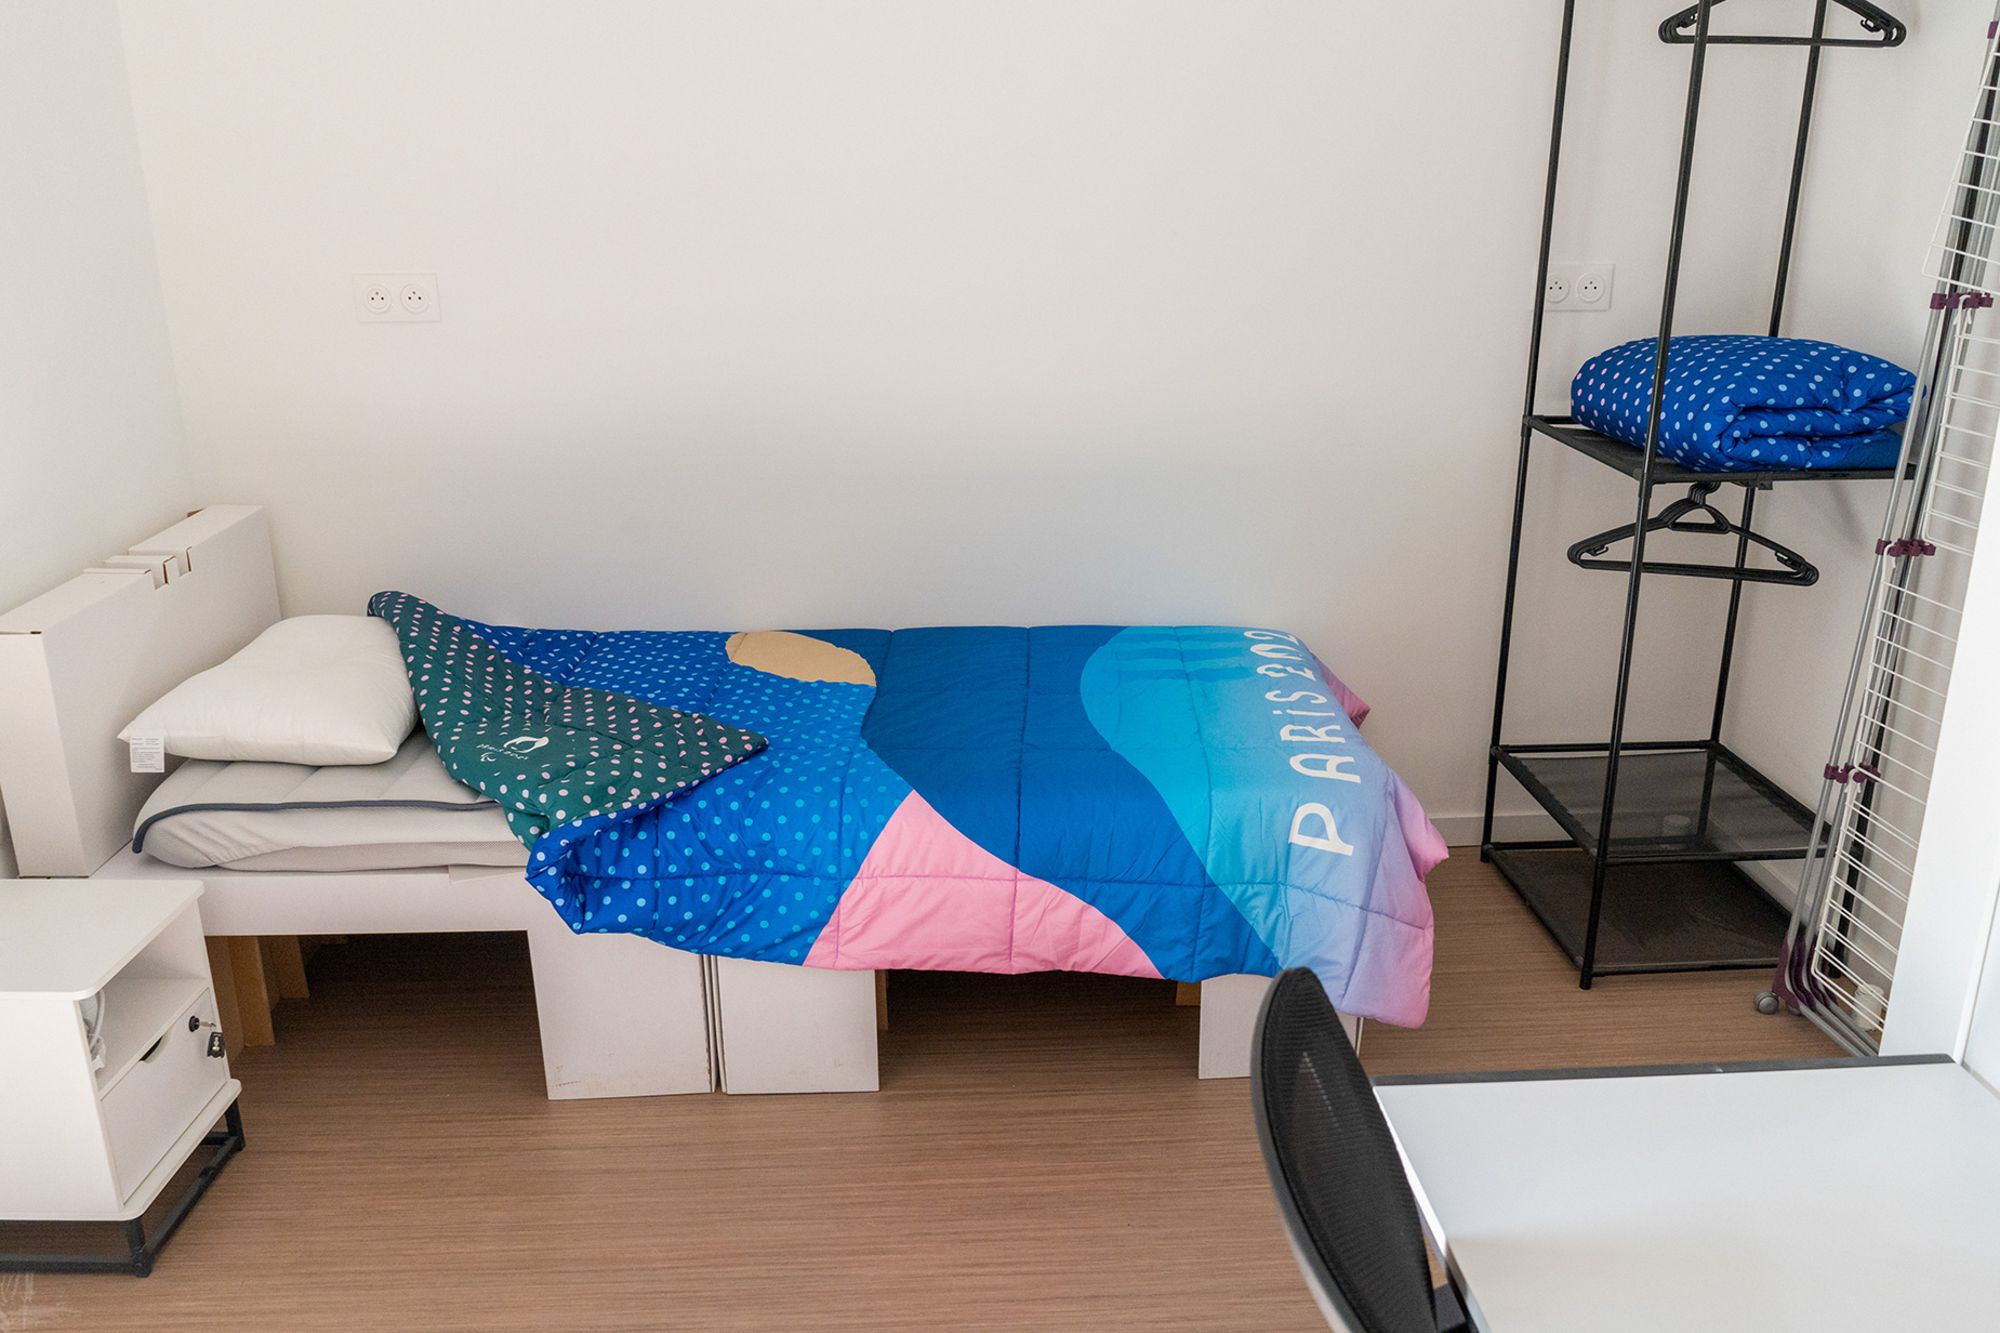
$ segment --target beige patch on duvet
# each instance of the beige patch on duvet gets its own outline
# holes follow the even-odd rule
[[[770,674],[802,681],[829,681],[873,686],[877,681],[867,661],[850,650],[805,635],[783,631],[743,632],[730,637],[725,647],[731,662]]]

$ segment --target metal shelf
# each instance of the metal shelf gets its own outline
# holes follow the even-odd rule
[[[1807,855],[1813,812],[1720,743],[1692,742],[1628,742],[1621,746],[1620,777],[1607,864],[1620,865],[1795,859]],[[1597,855],[1608,747],[1603,745],[1503,745],[1497,754],[1502,765],[1554,817],[1574,844],[1589,856]]]
[[[1713,47],[1737,44],[1805,47],[1793,152],[1766,333],[1781,336],[1822,56],[1833,47],[1894,47],[1903,37],[1902,23],[1865,0],[1821,0],[1808,34],[1732,36],[1712,30],[1716,0],[1698,0],[1662,25],[1661,38],[1691,48],[1657,328],[1648,449],[1636,448],[1584,427],[1572,417],[1539,412],[1548,309],[1544,300],[1555,238],[1567,106],[1579,0],[1563,0],[1508,554],[1481,839],[1482,856],[1497,863],[1577,965],[1583,989],[1601,972],[1774,965],[1786,919],[1733,863],[1804,857],[1812,841],[1812,813],[1721,744],[1745,583],[1807,585],[1803,559],[1782,574],[1749,564],[1751,547],[1772,548],[1753,529],[1758,494],[1777,483],[1896,479],[1897,467],[1703,472],[1660,457],[1658,443],[1667,386],[1666,355],[1674,335],[1707,60]],[[1610,719],[1602,745],[1507,745],[1505,725],[1532,460],[1537,439],[1550,441],[1608,466],[1633,481],[1633,523],[1598,535],[1631,542],[1623,564],[1604,560],[1588,538],[1570,552],[1580,565],[1624,573],[1626,592]],[[1729,592],[1707,738],[1695,742],[1633,743],[1625,740],[1644,578],[1688,575],[1728,580]],[[1729,564],[1648,561],[1645,538],[1657,525],[1653,501],[1660,488],[1738,485],[1741,511],[1708,530],[1736,537]],[[1498,843],[1493,833],[1502,767],[1556,819],[1568,843]],[[1827,27],[1835,9],[1861,23],[1860,39]]]
[[[1656,487],[1705,483],[1759,486],[1780,482],[1859,480],[1894,480],[1895,467],[1866,469],[1835,468],[1821,469],[1804,468],[1751,471],[1696,471],[1661,457],[1656,457],[1652,469],[1652,482]],[[1643,460],[1643,450],[1593,431],[1564,416],[1529,414],[1523,421],[1530,431],[1561,444],[1637,480],[1640,476]]]
[[[1622,867],[1607,871],[1597,932],[1593,973],[1599,975],[1707,970],[1768,969],[1775,967],[1789,918],[1746,874],[1729,863],[1709,861],[1646,868]],[[1492,862],[1511,883],[1574,965],[1583,966],[1592,892],[1593,863],[1588,853],[1568,845],[1530,844],[1488,848]]]

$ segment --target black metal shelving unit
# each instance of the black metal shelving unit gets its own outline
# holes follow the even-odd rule
[[[1756,497],[1774,484],[1891,478],[1894,468],[1699,472],[1658,456],[1668,350],[1673,330],[1705,69],[1712,47],[1806,47],[1804,80],[1768,333],[1781,331],[1822,52],[1832,48],[1883,49],[1902,44],[1906,25],[1865,0],[1817,0],[1809,36],[1715,33],[1712,13],[1726,0],[1702,0],[1661,23],[1661,41],[1692,48],[1654,366],[1649,426],[1643,449],[1608,439],[1566,417],[1536,412],[1545,319],[1543,296],[1550,266],[1577,0],[1564,3],[1481,838],[1481,855],[1499,868],[1578,968],[1581,987],[1610,974],[1775,966],[1788,918],[1739,867],[1742,862],[1805,857],[1814,814],[1721,742],[1743,586],[1750,581],[1808,583],[1817,575],[1750,565]],[[1609,738],[1577,744],[1504,744],[1504,721],[1530,461],[1537,440],[1561,445],[1635,480],[1636,512],[1628,560],[1586,560],[1572,547],[1571,561],[1589,568],[1617,568],[1628,578]],[[1625,733],[1640,592],[1648,575],[1715,577],[1731,584],[1708,735],[1691,741],[1633,741]],[[1730,485],[1742,489],[1732,564],[1699,565],[1646,561],[1646,538],[1657,489],[1686,485],[1697,500]],[[1553,817],[1566,836],[1559,841],[1494,841],[1495,794],[1503,769]],[[1830,35],[1833,9],[1860,23],[1860,35]]]

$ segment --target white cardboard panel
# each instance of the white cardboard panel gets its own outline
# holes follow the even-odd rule
[[[1251,1072],[1251,1051],[1262,1003],[1274,978],[1239,974],[1211,979],[1202,983],[1198,1065],[1198,1076],[1203,1079],[1248,1077]],[[1351,1043],[1359,1050],[1361,1019],[1343,1013],[1338,1015]]]
[[[140,710],[189,676],[223,661],[278,618],[278,607],[267,520],[256,507],[218,506],[203,510],[132,549],[127,555],[157,556],[166,581],[156,585],[137,570],[84,574],[0,617],[0,795],[4,795],[21,874],[32,876],[88,876],[128,840],[136,812],[159,777],[130,773],[127,750],[116,735]]]
[[[714,961],[714,1016],[720,1055],[720,1087],[729,1093],[785,1093],[871,1091],[879,1089],[875,972],[841,971],[717,957]]]
[[[632,935],[576,935],[546,906],[528,929],[548,1096],[553,1100],[702,1093],[715,1090],[715,1073],[711,1065],[703,959]]]
[[[716,1086],[701,958],[631,936],[575,936],[517,871],[479,867],[356,872],[272,872],[176,869],[125,849],[101,873],[123,879],[202,882],[201,925],[207,935],[333,935],[518,930],[528,933],[544,1067],[551,1100],[709,1092]]]
[[[796,967],[735,959],[712,959],[711,995],[721,1089],[733,1093],[789,1093],[875,1090],[879,1087],[874,973]],[[1197,1071],[1203,1079],[1248,1077],[1254,1031],[1270,977],[1232,976],[1203,982]],[[1342,1013],[1341,1024],[1358,1047],[1361,1023]]]

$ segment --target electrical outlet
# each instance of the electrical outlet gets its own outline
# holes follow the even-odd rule
[[[1552,310],[1595,312],[1609,309],[1612,303],[1615,265],[1596,262],[1551,262],[1544,291],[1544,308]]]
[[[1593,310],[1607,310],[1612,302],[1615,267],[1609,264],[1593,265],[1583,267],[1572,284],[1572,307]]]
[[[433,322],[440,319],[436,274],[432,273],[402,273],[398,274],[354,274],[357,316],[363,322]]]

